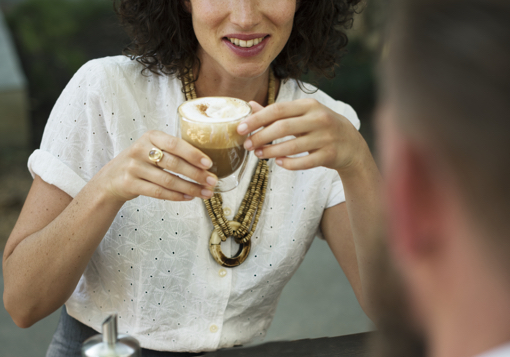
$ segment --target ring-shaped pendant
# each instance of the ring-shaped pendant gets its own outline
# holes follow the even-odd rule
[[[246,243],[241,243],[240,248],[236,256],[231,258],[226,257],[221,250],[221,239],[218,233],[214,229],[211,235],[209,249],[211,254],[215,260],[219,264],[225,267],[234,267],[238,266],[244,262],[248,256],[250,251],[251,245],[251,239]],[[234,221],[227,221],[229,225],[234,231],[242,225],[238,222]]]

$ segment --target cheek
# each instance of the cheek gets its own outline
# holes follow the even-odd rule
[[[214,33],[209,30],[216,28],[222,21],[226,17],[225,10],[229,7],[218,6],[219,4],[209,0],[199,0],[191,2],[191,11],[194,30],[198,37],[206,37]]]
[[[264,12],[271,22],[284,31],[290,34],[293,24],[293,22],[296,10],[296,1],[290,0],[281,1],[275,0],[267,0],[267,5]]]

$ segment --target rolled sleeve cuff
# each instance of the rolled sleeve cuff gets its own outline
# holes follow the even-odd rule
[[[332,207],[341,203],[345,202],[345,194],[342,182],[340,180],[333,182],[331,189],[328,199],[326,203],[325,209]]]
[[[74,198],[81,190],[87,182],[74,171],[64,163],[50,153],[39,149],[33,152],[28,161],[28,168],[32,176],[38,175],[41,179],[47,183],[55,186]]]

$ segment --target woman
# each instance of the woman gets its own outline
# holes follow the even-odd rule
[[[41,147],[28,161],[35,180],[4,253],[5,305],[17,325],[27,327],[66,304],[48,356],[73,355],[85,337],[96,333],[107,314],[118,311],[120,332],[134,335],[145,349],[178,352],[204,351],[248,343],[263,337],[273,317],[280,292],[301,262],[315,235],[322,233],[348,277],[362,307],[368,306],[370,279],[369,255],[378,225],[377,183],[378,173],[365,142],[355,129],[360,125],[353,108],[318,91],[308,94],[293,80],[309,69],[322,73],[331,70],[347,39],[340,26],[349,26],[357,0],[301,1],[291,0],[227,0],[153,1],[121,0],[117,10],[134,38],[129,51],[133,59],[119,56],[90,61],[77,72],[60,97],[49,119]],[[239,267],[225,270],[208,253],[208,241],[213,227],[202,200],[210,198],[217,178],[207,171],[212,162],[201,152],[175,136],[176,109],[186,99],[182,82],[192,73],[197,96],[230,96],[250,101],[257,113],[238,126],[239,133],[258,131],[244,145],[260,158],[270,158],[267,193],[248,259]],[[229,220],[236,214],[257,164],[254,156],[239,187],[223,195],[223,211]],[[276,104],[263,109],[267,102],[271,64],[276,77]],[[161,162],[151,162],[148,153],[155,147],[164,152]],[[163,169],[188,176],[198,183],[187,182]],[[233,243],[222,248],[227,255],[238,246]]]

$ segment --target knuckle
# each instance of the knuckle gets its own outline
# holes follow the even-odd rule
[[[163,178],[163,183],[165,187],[172,187],[175,182],[176,177],[173,175],[169,173],[166,173]]]
[[[291,170],[295,170],[295,164],[294,160],[283,160],[282,166],[286,169]]]
[[[150,130],[146,132],[143,136],[144,136],[148,139],[149,139],[153,138],[156,134],[156,130]]]
[[[129,173],[136,173],[138,169],[138,164],[137,160],[133,159],[129,159],[127,163],[127,165],[126,174]],[[126,176],[128,175],[124,175]]]
[[[173,170],[179,166],[179,160],[176,156],[172,155],[167,155],[167,164],[169,168]]]
[[[326,131],[322,137],[323,138],[323,142],[328,143],[333,142],[334,140],[334,136],[332,132],[330,131]]]
[[[135,154],[142,151],[144,146],[138,139],[136,142],[132,144],[131,149],[132,149],[131,152],[133,154]]]
[[[199,182],[203,182],[205,183],[208,176],[208,174],[198,169],[192,169],[192,170],[189,177],[195,181]]]
[[[298,144],[294,141],[293,141],[289,143],[291,152],[294,153],[298,153],[299,148]]]
[[[280,136],[285,135],[288,131],[289,129],[289,125],[287,121],[279,121],[275,124],[277,125],[277,131]]]
[[[122,186],[129,189],[131,187],[130,182],[131,184],[131,176],[128,172],[124,172],[124,173],[120,179],[120,182],[121,186]]]
[[[303,166],[303,169],[306,170],[319,166],[318,163],[314,162],[317,160],[308,160],[310,161],[306,161]]]
[[[317,121],[321,124],[325,126],[329,125],[330,123],[330,117],[327,113],[323,112],[320,112],[317,117]]]
[[[283,108],[281,103],[276,103],[272,105],[272,109],[274,114],[276,117],[280,117],[283,113]]]
[[[160,199],[163,197],[163,192],[164,194],[163,188],[162,188],[158,186],[159,187],[155,187],[153,193],[153,197]]]
[[[312,98],[307,98],[303,99],[304,104],[308,105],[306,106],[314,107],[318,105],[319,103],[316,99]]]
[[[167,149],[171,152],[175,150],[177,148],[178,142],[178,138],[174,137],[175,136],[170,136],[166,141],[166,145]]]

